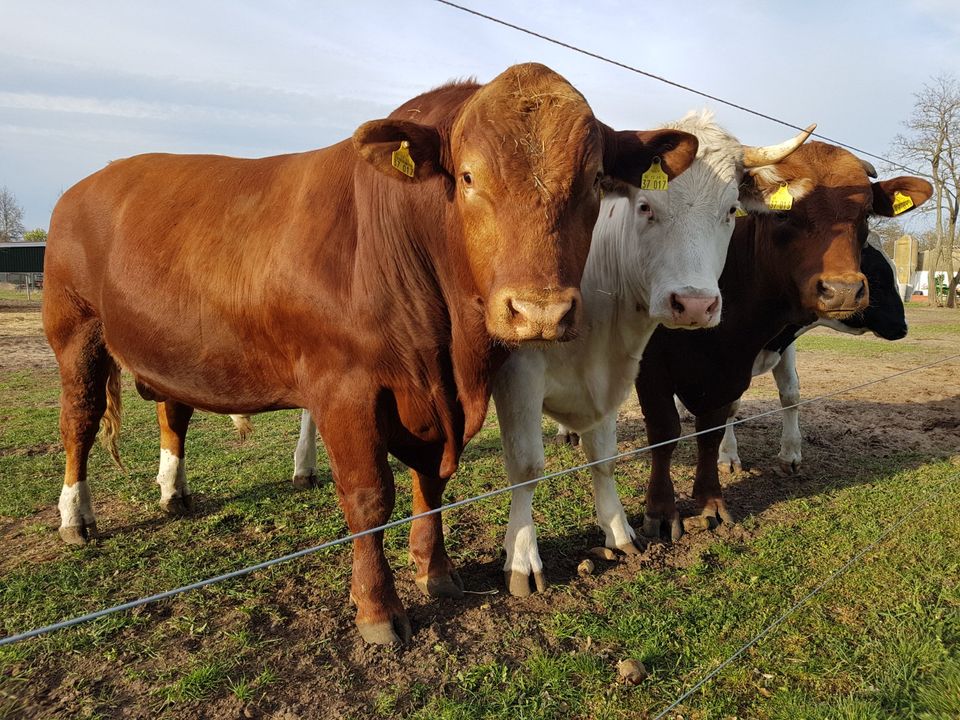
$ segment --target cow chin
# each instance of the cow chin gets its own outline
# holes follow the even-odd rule
[[[558,290],[522,291],[507,287],[494,293],[487,307],[486,322],[487,331],[494,339],[509,345],[566,342],[576,337],[581,322],[583,302],[578,289],[570,288]]]

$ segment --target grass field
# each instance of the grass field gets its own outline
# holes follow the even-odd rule
[[[535,506],[541,549],[552,585],[546,593],[520,600],[503,593],[500,545],[508,516],[508,495],[446,514],[448,547],[471,594],[460,601],[425,599],[413,584],[403,528],[387,533],[388,554],[415,629],[412,644],[402,649],[366,648],[355,635],[348,598],[349,550],[345,545],[233,581],[0,649],[0,718],[369,718],[640,718],[653,716],[926,498],[933,497],[874,549],[670,714],[670,718],[960,719],[960,362],[952,362],[803,409],[804,475],[785,479],[775,472],[780,423],[776,417],[742,425],[738,436],[746,470],[725,482],[728,503],[741,521],[737,526],[686,535],[677,543],[651,542],[641,557],[600,564],[595,574],[581,578],[575,570],[586,549],[603,541],[594,519],[588,474],[582,473],[541,484]],[[127,376],[121,450],[128,472],[116,470],[99,447],[93,451],[90,476],[103,539],[81,550],[59,544],[57,503],[64,462],[57,432],[58,386],[55,365],[34,360],[25,368],[0,365],[0,633],[8,635],[308,547],[347,533],[328,474],[319,489],[296,492],[288,482],[299,420],[293,411],[256,417],[254,436],[241,444],[227,418],[198,413],[191,427],[186,468],[198,501],[194,517],[175,521],[160,513],[155,479],[158,450],[153,405],[138,399]],[[910,307],[911,335],[896,344],[817,331],[800,339],[800,370],[805,396],[829,392],[960,352],[960,312]],[[498,432],[493,414],[471,445],[446,497],[452,501],[504,485]],[[642,490],[649,468],[643,457],[618,465],[618,484],[635,527],[643,513]],[[621,450],[645,445],[641,416],[631,400],[621,412]],[[768,377],[757,379],[740,410],[742,416],[775,407],[776,389]],[[680,447],[674,469],[683,511],[690,511],[693,447]],[[651,675],[636,687],[618,681],[617,662],[625,657],[642,661]],[[578,449],[549,445],[548,472],[584,461]],[[409,477],[397,463],[397,518],[410,513]]]

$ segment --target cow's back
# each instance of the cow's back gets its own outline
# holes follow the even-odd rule
[[[244,348],[262,347],[265,341],[282,350],[292,331],[286,322],[307,312],[321,326],[349,292],[350,274],[341,268],[356,241],[353,189],[355,154],[347,141],[325,150],[253,160],[204,155],[141,155],[115,162],[71,188],[58,203],[51,222],[45,271],[48,285],[44,322],[53,344],[61,318],[79,308],[103,322],[105,340],[112,355],[139,378],[159,392],[176,387],[177,396],[217,410],[201,387],[214,387],[233,403],[231,409],[244,408],[244,388],[289,386],[292,363],[257,363],[255,357],[244,357]],[[292,401],[276,389],[267,404],[286,405]]]

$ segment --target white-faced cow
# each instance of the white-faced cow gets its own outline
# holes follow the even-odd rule
[[[802,460],[799,409],[792,406],[800,402],[799,379],[797,370],[795,340],[804,333],[817,327],[827,327],[842,333],[859,335],[871,330],[880,339],[897,340],[907,336],[907,324],[903,302],[899,292],[893,263],[883,251],[878,234],[871,232],[861,252],[861,270],[867,279],[870,303],[866,309],[842,320],[825,318],[803,327],[789,325],[765,346],[755,359],[752,372],[754,377],[772,370],[783,408],[781,444],[778,459],[781,470],[787,475],[798,473]],[[737,472],[742,466],[733,425],[728,424],[719,448],[718,465],[721,472]],[[734,417],[741,403],[738,399],[731,405],[730,420]]]
[[[872,215],[890,216],[906,207],[917,207],[931,196],[931,185],[920,178],[904,177],[873,183],[867,175],[870,168],[844,149],[810,141],[776,167],[750,171],[740,196],[750,216],[738,219],[720,282],[725,308],[723,322],[715,328],[687,333],[661,328],[653,336],[643,356],[636,384],[651,444],[668,443],[651,451],[651,477],[646,496],[644,534],[658,535],[663,522],[668,524],[672,539],[683,534],[670,477],[670,459],[680,427],[674,395],[695,415],[698,431],[726,424],[731,405],[749,386],[756,356],[787,325],[805,326],[819,318],[843,320],[869,306],[867,281],[860,269],[860,252],[868,233],[867,219]],[[703,522],[734,521],[722,498],[717,465],[722,429],[698,437],[698,456],[693,495]],[[770,214],[768,204],[788,195],[792,207]]]
[[[602,204],[583,278],[584,324],[578,337],[562,347],[525,347],[513,352],[494,380],[493,391],[501,432],[508,478],[514,486],[542,475],[545,460],[540,416],[545,413],[581,435],[586,456],[591,462],[616,454],[616,414],[635,379],[642,350],[657,324],[686,329],[712,327],[720,320],[722,309],[718,283],[738,206],[738,188],[746,167],[774,166],[799,147],[813,128],[773,148],[746,148],[715,124],[709,114],[691,114],[669,127],[692,133],[700,139],[697,159],[683,175],[662,191],[621,184],[609,188]],[[532,516],[533,484],[513,490],[509,525],[505,538],[505,578],[511,594],[523,596],[546,585]],[[639,550],[615,488],[612,462],[591,467],[597,516],[607,546],[629,554]]]
[[[596,120],[581,93],[542,64],[513,66],[485,86],[466,81],[441,87],[405,103],[387,119],[364,123],[351,138],[323,150],[252,160],[203,155],[142,155],[115,162],[66,191],[53,213],[46,256],[43,318],[46,335],[58,359],[62,382],[60,427],[66,454],[65,481],[59,504],[63,540],[83,544],[97,532],[87,479],[87,457],[101,420],[113,451],[120,418],[120,367],[134,375],[141,394],[158,402],[162,446],[176,497],[189,493],[180,478],[186,432],[193,409],[246,414],[285,408],[309,408],[329,453],[338,496],[351,532],[366,531],[388,521],[394,504],[394,482],[388,452],[412,468],[415,512],[436,509],[465,444],[481,427],[489,402],[491,378],[514,344],[572,338],[581,325],[582,303],[579,287],[600,202],[600,181],[604,174],[637,184],[655,156],[666,173],[674,177],[692,161],[698,141],[680,131],[615,132]],[[355,539],[351,596],[357,607],[356,624],[367,642],[390,643],[410,637],[410,627],[383,550],[382,531]],[[413,522],[409,541],[419,587],[431,594],[457,594],[462,587],[444,547],[439,514]]]

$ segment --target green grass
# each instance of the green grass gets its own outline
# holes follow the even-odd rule
[[[869,484],[850,487],[821,500],[794,502],[789,519],[766,529],[749,543],[717,541],[687,570],[642,570],[634,579],[596,591],[586,608],[552,614],[543,621],[545,630],[574,649],[564,653],[535,652],[516,668],[497,663],[471,668],[449,695],[435,698],[413,715],[419,718],[506,718],[519,716],[535,718],[593,717],[626,718],[656,712],[713,668],[876,537],[924,493],[946,482],[945,493],[680,708],[684,717],[817,718],[954,718],[960,716],[958,677],[960,658],[960,523],[937,523],[943,508],[960,506],[959,466],[945,461],[902,473],[878,473]],[[584,648],[588,640],[615,656],[639,658],[651,672],[651,679],[638,689],[616,685],[614,666]]]
[[[934,487],[945,486],[940,496],[678,709],[684,718],[911,718],[937,720],[960,717],[960,470],[957,460],[903,453],[875,457],[869,449],[836,467],[811,468],[814,479],[804,492],[788,492],[764,515],[745,518],[743,534],[697,536],[672,554],[691,553],[685,563],[632,564],[590,580],[556,581],[547,595],[522,604],[501,596],[487,599],[497,629],[464,648],[444,639],[429,641],[428,620],[418,626],[413,644],[433,643],[408,662],[436,659],[433,674],[370,681],[394,656],[337,646],[351,632],[348,600],[349,548],[341,547],[178,598],[0,649],[0,719],[24,715],[21,694],[52,679],[81,697],[64,717],[114,717],[127,706],[145,716],[196,717],[209,704],[231,701],[274,709],[296,697],[297,683],[315,682],[332,697],[354,697],[355,717],[562,719],[651,717],[878,536]],[[252,439],[240,443],[227,417],[196,414],[188,445],[188,476],[200,502],[196,516],[180,520],[166,518],[157,507],[157,436],[153,405],[137,398],[127,377],[121,450],[128,472],[117,471],[99,447],[91,455],[92,488],[102,530],[113,534],[87,549],[64,548],[56,537],[56,506],[64,464],[57,437],[57,381],[52,371],[0,374],[0,514],[6,541],[0,567],[0,634],[10,634],[265,560],[347,533],[330,482],[311,492],[293,491],[288,478],[298,425],[295,411],[257,416]],[[535,509],[542,554],[549,564],[575,564],[586,546],[597,543],[589,479],[584,472],[540,486]],[[461,569],[500,564],[499,545],[509,513],[508,495],[446,514],[448,548]],[[496,420],[491,416],[468,451],[446,498],[453,501],[504,485]],[[631,518],[643,512],[637,490],[649,469],[644,460],[618,465],[618,482]],[[855,353],[875,344],[864,338],[808,335],[801,338],[803,351]],[[408,579],[405,527],[386,534],[387,554],[399,577]],[[643,661],[651,676],[635,688],[617,682],[616,662],[627,656]],[[550,445],[548,471],[583,462],[580,451]],[[398,495],[394,518],[410,513],[409,476],[396,463]],[[452,636],[476,612],[465,603],[441,623]],[[689,482],[692,447],[679,449],[674,477]],[[284,629],[310,616],[327,630],[289,634]],[[290,675],[299,661],[311,668],[309,675]]]
[[[18,300],[27,301],[28,299],[27,291],[0,289],[0,300]],[[42,292],[32,288],[29,300],[38,302],[42,297]]]
[[[872,358],[884,356],[908,354],[917,352],[917,348],[914,344],[905,342],[891,342],[878,339],[871,336],[850,336],[832,332],[828,333],[808,333],[797,339],[796,345],[799,352],[812,352],[817,351],[851,355],[864,358]]]

